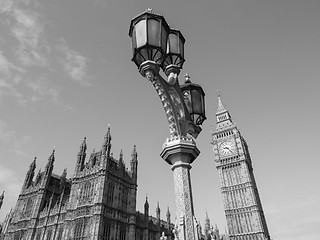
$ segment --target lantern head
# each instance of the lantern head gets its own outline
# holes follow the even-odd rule
[[[153,12],[152,9],[147,9],[146,11],[131,20],[129,31],[129,35],[132,39],[132,46],[133,54],[132,61],[137,65],[138,69],[142,63],[146,61],[150,61],[154,62],[159,65],[161,65],[164,59],[166,52],[167,44],[167,40],[170,29],[164,17],[160,15]]]
[[[180,86],[184,99],[185,103],[190,114],[192,120],[196,125],[200,125],[206,120],[205,111],[205,103],[204,98],[205,94],[201,86],[197,84],[192,83],[188,74],[186,74],[185,77],[185,84],[184,84]]]
[[[175,29],[170,29],[169,36],[168,34],[167,46],[166,55],[162,66],[163,70],[167,76],[173,71],[174,72],[178,74],[182,68],[184,61],[185,63],[184,54],[184,46],[185,40],[183,36],[179,30]]]

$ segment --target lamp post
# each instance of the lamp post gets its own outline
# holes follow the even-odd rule
[[[191,163],[196,159],[200,152],[197,147],[195,140],[201,131],[201,125],[206,118],[205,116],[204,93],[200,85],[191,83],[190,78],[187,74],[185,84],[179,86],[178,76],[185,60],[184,57],[184,47],[185,39],[179,30],[170,28],[163,16],[155,13],[149,8],[144,12],[131,20],[129,35],[132,39],[133,61],[137,66],[141,75],[149,80],[154,86],[159,96],[164,108],[167,118],[169,126],[170,136],[163,145],[160,155],[168,164],[172,165],[172,170],[174,174],[175,195],[176,203],[176,215],[179,221],[174,230],[175,238],[181,240],[192,240],[199,239],[199,234],[196,228],[193,205],[191,183],[190,175]],[[167,77],[165,80],[159,73],[161,68]]]

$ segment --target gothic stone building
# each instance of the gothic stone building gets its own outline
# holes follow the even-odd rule
[[[111,153],[111,135],[109,126],[101,151],[91,153],[86,163],[86,137],[81,145],[77,158],[74,174],[72,179],[67,178],[66,168],[60,176],[53,173],[53,168],[55,159],[54,150],[49,158],[44,171],[39,171],[35,178],[36,159],[31,163],[15,207],[8,220],[6,230],[2,237],[6,240],[18,240],[22,239],[31,240],[82,240],[86,239],[95,240],[109,239],[116,240],[152,240],[159,239],[162,232],[172,240],[172,225],[170,221],[170,213],[167,211],[167,221],[160,220],[160,211],[159,204],[156,210],[156,218],[149,216],[149,203],[145,202],[145,210],[143,214],[136,211],[137,179],[137,168],[138,164],[136,147],[132,150],[130,165],[130,171],[126,169],[121,151],[119,160],[115,160]]]
[[[236,125],[233,122],[229,113],[223,105],[219,96],[219,101],[218,110],[216,114],[217,125],[216,130],[212,135],[212,142],[216,165],[219,175],[221,186],[227,223],[228,227],[230,240],[269,240],[270,238],[263,210],[253,172],[252,163],[247,144]]]

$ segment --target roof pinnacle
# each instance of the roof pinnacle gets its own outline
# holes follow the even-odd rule
[[[218,99],[218,106],[217,113],[218,113],[222,112],[227,111],[222,102],[220,94],[218,90],[217,89]]]

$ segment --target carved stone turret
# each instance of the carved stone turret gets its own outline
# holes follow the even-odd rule
[[[135,144],[131,155],[131,158],[132,156],[130,163],[131,170],[132,176],[135,180],[136,182],[137,178],[137,174],[138,160],[137,158],[138,156],[136,149],[136,145]]]
[[[0,197],[0,210],[2,205],[3,204],[4,196],[5,191],[3,191],[2,195]],[[0,233],[1,233],[1,232],[0,231]]]
[[[159,225],[160,223],[160,213],[161,211],[159,206],[159,202],[157,202],[156,215],[158,223]]]
[[[53,149],[53,151],[49,158],[48,157],[48,161],[45,168],[45,176],[50,176],[52,172],[53,168],[54,164],[53,166],[55,159],[55,149]]]
[[[24,186],[27,187],[29,187],[32,182],[34,175],[36,167],[36,156],[31,164],[30,163],[29,169],[26,175],[25,182]]]
[[[148,219],[149,213],[149,206],[148,199],[146,196],[146,200],[144,206],[144,212],[146,219]]]
[[[111,139],[110,125],[108,125],[108,129],[106,134],[104,138],[104,142],[102,146],[102,154],[108,156],[110,155],[111,145],[111,141],[112,137]]]
[[[80,144],[80,148],[77,158],[76,171],[81,171],[83,169],[85,160],[86,158],[86,152],[87,148],[86,137],[84,137],[84,139],[81,145]]]

